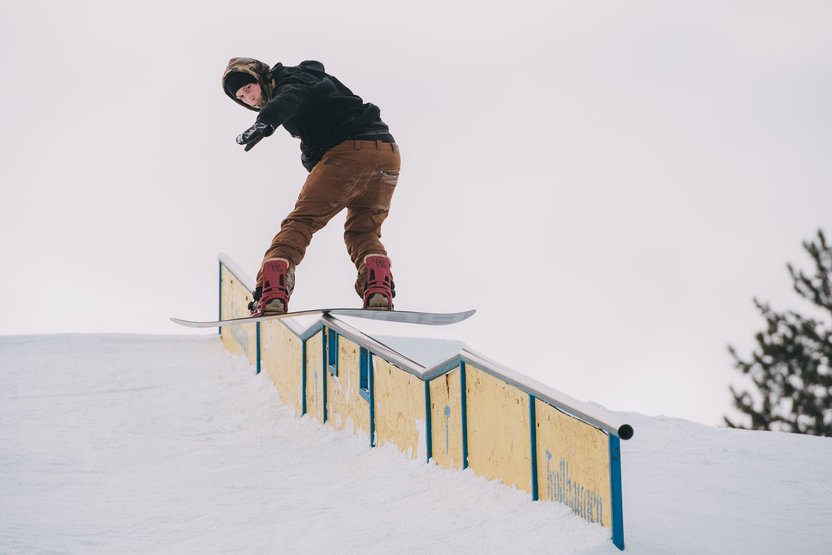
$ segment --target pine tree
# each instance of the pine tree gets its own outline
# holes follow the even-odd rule
[[[735,406],[751,419],[749,429],[785,431],[832,437],[832,327],[829,322],[805,317],[794,311],[776,312],[769,305],[753,299],[766,322],[766,328],[755,335],[756,345],[749,360],[743,360],[732,347],[728,346],[736,369],[750,377],[757,390],[756,395],[730,387]],[[800,296],[817,306],[822,314],[832,316],[832,249],[820,229],[815,240],[804,242],[803,246],[814,262],[815,270],[812,276],[796,270],[791,264],[787,265],[794,289]],[[726,425],[736,428],[747,428],[736,423],[725,417]]]

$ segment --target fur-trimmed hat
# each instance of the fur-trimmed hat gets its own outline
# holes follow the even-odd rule
[[[248,73],[236,71],[233,71],[226,76],[225,83],[225,88],[229,95],[233,97],[236,96],[237,91],[242,87],[251,83],[256,83],[257,79]]]

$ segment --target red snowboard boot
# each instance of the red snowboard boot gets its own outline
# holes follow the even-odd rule
[[[255,303],[250,307],[252,316],[263,316],[285,314],[288,310],[288,302],[293,286],[293,271],[290,271],[289,262],[285,259],[279,258],[266,261],[263,265],[263,283],[259,298],[255,298]],[[257,297],[257,291],[254,296]]]
[[[365,309],[378,310],[393,310],[393,304],[392,300],[395,295],[395,288],[390,268],[391,264],[389,257],[381,255],[369,255],[365,257],[366,279],[366,283],[363,298]]]

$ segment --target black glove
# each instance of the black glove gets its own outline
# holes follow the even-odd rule
[[[237,136],[236,141],[239,145],[246,145],[244,150],[247,152],[257,144],[260,140],[273,134],[275,128],[273,125],[259,122],[256,123],[239,135]]]

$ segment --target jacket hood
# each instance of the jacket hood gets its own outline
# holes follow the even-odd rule
[[[263,95],[267,101],[272,98],[274,87],[274,83],[271,77],[271,69],[268,65],[253,58],[239,57],[231,58],[223,74],[222,81],[222,88],[225,94],[235,102],[240,105],[250,110],[260,112],[260,108],[255,108],[248,105],[238,99],[226,89],[226,80],[229,74],[236,72],[240,72],[248,74],[255,78],[260,86]]]

